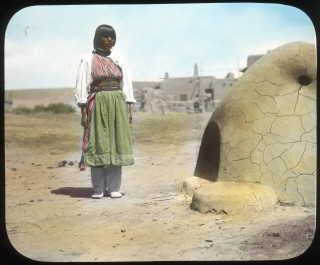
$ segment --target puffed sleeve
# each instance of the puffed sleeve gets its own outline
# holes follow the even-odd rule
[[[123,80],[123,85],[122,90],[123,88],[123,93],[125,94],[125,98],[127,103],[136,103],[136,101],[134,97],[133,90],[132,79],[130,74],[125,64],[122,64],[122,68]]]
[[[87,60],[86,59],[82,59],[80,63],[79,63],[76,81],[75,90],[74,88],[75,103],[79,106],[83,105],[87,103],[87,100],[89,88],[91,81],[91,73],[90,66]]]

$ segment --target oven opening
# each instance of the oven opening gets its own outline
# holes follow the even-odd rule
[[[208,122],[208,124],[204,132],[200,147],[197,161],[194,173],[194,176],[207,179],[215,182],[218,178],[219,169],[220,155],[220,131],[218,126],[215,121]]]

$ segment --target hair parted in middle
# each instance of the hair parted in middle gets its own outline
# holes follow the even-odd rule
[[[103,24],[99,26],[98,26],[95,32],[95,34],[93,42],[94,49],[95,49],[99,48],[100,44],[100,41],[102,37],[106,37],[104,38],[110,37],[114,39],[114,43],[116,43],[116,33],[113,27],[109,25]]]

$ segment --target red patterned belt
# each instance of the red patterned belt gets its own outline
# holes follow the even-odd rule
[[[104,91],[111,91],[120,90],[120,82],[117,80],[105,80],[101,81],[93,81],[91,85],[90,86],[90,91],[91,93],[95,92]]]

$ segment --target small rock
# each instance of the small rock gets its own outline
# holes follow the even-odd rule
[[[34,200],[30,200],[30,202],[34,202]]]
[[[68,162],[66,160],[62,160],[64,161],[59,162],[58,167],[65,167],[66,166]]]
[[[126,229],[121,229],[121,232],[124,233],[126,232]]]
[[[278,233],[269,233],[266,235],[270,236],[275,237],[280,237],[280,234]]]

